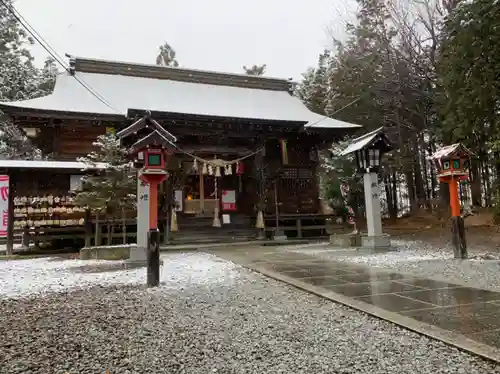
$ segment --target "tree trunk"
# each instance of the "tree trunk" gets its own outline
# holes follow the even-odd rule
[[[394,213],[396,218],[398,217],[399,209],[399,203],[400,199],[398,193],[398,185],[397,181],[398,175],[397,173],[394,169],[392,172],[392,185],[393,197]]]
[[[99,246],[100,244],[100,232],[99,217],[99,213],[97,210],[96,214],[95,225],[95,235],[94,244],[95,246]]]
[[[126,220],[126,216],[125,207],[122,207],[121,211],[122,215],[122,242],[124,245],[127,244],[127,231]]]
[[[407,187],[408,198],[410,211],[413,213],[417,210],[417,202],[415,189],[414,182],[414,176],[412,171],[407,169],[404,173],[405,177],[405,180]]]
[[[495,187],[493,192],[494,194],[498,192],[499,188],[500,176],[500,152],[496,152],[498,153],[495,153]]]
[[[491,186],[490,175],[489,164],[487,158],[485,161],[483,158],[481,165],[484,190],[485,204],[486,208],[491,206]]]
[[[391,220],[396,220],[398,215],[397,198],[396,184],[391,180],[391,174],[384,175],[384,185],[386,194],[388,209],[389,216]],[[395,177],[393,171],[392,176]]]
[[[429,182],[429,164],[426,157],[427,155],[427,146],[425,142],[423,133],[420,134],[419,140],[420,158],[420,162],[423,173],[423,179],[426,207],[429,208],[430,206],[429,202],[432,198],[431,188]]]
[[[424,205],[426,198],[425,193],[424,182],[422,176],[422,166],[420,158],[420,149],[417,134],[412,134],[412,144],[413,148],[412,157],[413,169],[415,190],[416,204],[417,209],[422,205]]]
[[[90,209],[86,209],[85,214],[84,222],[85,234],[85,247],[91,247],[92,233],[91,213]]]
[[[480,162],[476,159],[474,157],[471,161],[471,175],[472,179],[471,184],[471,197],[473,206],[478,207],[482,206],[481,191],[480,167]]]

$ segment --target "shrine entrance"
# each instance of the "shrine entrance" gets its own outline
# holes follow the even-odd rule
[[[185,162],[183,165],[185,175],[178,187],[174,192],[174,196],[177,207],[177,212],[187,216],[206,217],[213,217],[217,204],[221,213],[227,213],[251,215],[255,214],[253,205],[256,199],[254,195],[256,191],[253,185],[253,178],[246,174],[239,175],[235,174],[228,175],[224,173],[220,176],[201,174],[193,168],[191,162]]]

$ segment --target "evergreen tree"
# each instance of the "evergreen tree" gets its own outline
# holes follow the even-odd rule
[[[45,60],[43,69],[39,73],[39,88],[42,92],[44,96],[50,94],[53,90],[55,85],[56,77],[58,73],[58,70],[56,62],[52,57],[49,57]]]
[[[159,47],[159,52],[156,59],[156,64],[162,66],[174,67],[178,67],[180,65],[179,64],[176,58],[176,53],[174,49],[166,42],[164,44]]]
[[[498,32],[500,25],[500,3],[494,0],[475,0],[470,2],[464,2],[451,13],[446,21],[439,63],[440,82],[444,91],[442,98],[443,135],[448,142],[464,142],[476,155],[471,166],[472,182],[472,201],[474,205],[482,204],[484,194],[485,205],[490,205],[494,194],[499,185],[500,171],[500,139],[499,122],[500,82],[498,78],[500,74],[500,36]],[[496,188],[491,182],[497,179]]]
[[[295,94],[298,96],[311,111],[321,114],[325,114],[325,109],[327,101],[328,79],[328,74],[330,51],[326,50],[319,56],[317,68],[309,68],[303,75],[303,79],[296,88]]]
[[[5,6],[0,6],[0,101],[16,101],[29,99],[47,95],[53,90],[53,76],[45,69],[41,71],[34,66],[32,57],[27,47],[34,42],[27,34],[17,20]],[[41,152],[35,148],[21,130],[0,113],[0,157],[7,158],[16,158],[37,159],[41,157]],[[11,5],[11,0],[6,0],[7,6]]]
[[[255,76],[262,76],[266,73],[265,72],[267,65],[265,64],[261,64],[263,65],[252,65],[251,67],[243,66],[243,67],[245,74]]]
[[[424,0],[416,5],[411,2],[389,2],[382,0],[358,0],[357,24],[347,25],[348,38],[344,43],[334,39],[334,49],[320,55],[317,66],[307,70],[296,90],[297,96],[313,111],[364,126],[363,133],[383,126],[396,147],[384,168],[381,176],[390,212],[393,217],[397,216],[398,206],[405,205],[413,209],[434,198],[438,190],[434,169],[430,167],[427,158],[443,138],[439,113],[440,99],[443,95],[439,84],[437,66],[440,45],[444,38],[441,33],[444,17],[455,9],[459,1],[435,0]]]
[[[89,173],[83,179],[83,189],[77,192],[75,199],[76,203],[81,206],[87,207],[96,214],[107,214],[114,217],[135,206],[136,202],[136,192],[137,186],[136,173],[127,157],[127,150],[122,147],[119,139],[113,131],[107,131],[106,134],[99,136],[93,144],[95,149],[93,152],[78,160],[88,165]],[[105,169],[94,171],[98,165],[103,165]]]

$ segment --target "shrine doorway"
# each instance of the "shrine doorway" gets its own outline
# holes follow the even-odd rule
[[[253,179],[248,176],[242,175],[223,175],[219,177],[211,175],[201,175],[194,173],[187,176],[184,180],[182,186],[182,213],[187,215],[202,216],[213,216],[217,204],[221,213],[229,213],[253,215],[255,200],[254,196]]]

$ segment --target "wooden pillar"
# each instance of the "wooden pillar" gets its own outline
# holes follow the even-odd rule
[[[265,181],[266,176],[264,163],[265,153],[265,140],[258,145],[259,148],[262,148],[262,151],[257,153],[254,158],[255,174],[255,178],[257,182],[257,194],[258,192],[257,201],[257,216],[261,210],[264,216],[265,210],[266,179]],[[259,239],[265,239],[265,227],[263,228],[258,228],[257,237]],[[264,221],[264,227],[265,225],[265,219]]]
[[[100,246],[101,244],[101,234],[100,217],[99,212],[96,212],[95,219],[95,231],[94,236],[95,234],[94,242],[94,246]]]
[[[11,171],[8,173],[9,177],[9,181],[8,202],[8,211],[7,232],[6,255],[12,255],[14,247],[14,221],[15,217],[14,212],[15,207],[14,205],[14,201],[16,186],[16,173]]]
[[[467,250],[467,246],[465,236],[465,232],[464,221],[460,211],[460,204],[458,186],[459,181],[452,177],[449,183],[450,202],[452,217],[452,242],[454,249],[454,257],[457,259],[467,259],[468,255]]]
[[[200,211],[203,215],[204,213],[205,206],[204,201],[205,190],[204,187],[204,177],[203,173],[200,173],[199,176],[199,185],[200,203]]]
[[[301,218],[297,218],[296,220],[297,234],[297,238],[302,238],[302,225]]]
[[[174,209],[172,199],[173,201],[173,175],[174,174],[170,173],[169,178],[166,179],[164,183],[164,202],[162,207],[162,211],[165,219],[164,223],[163,232],[163,245],[167,245],[170,240],[170,221],[171,209]]]
[[[84,224],[85,234],[85,246],[86,248],[91,247],[92,235],[92,230],[91,213],[89,208],[85,212]]]

